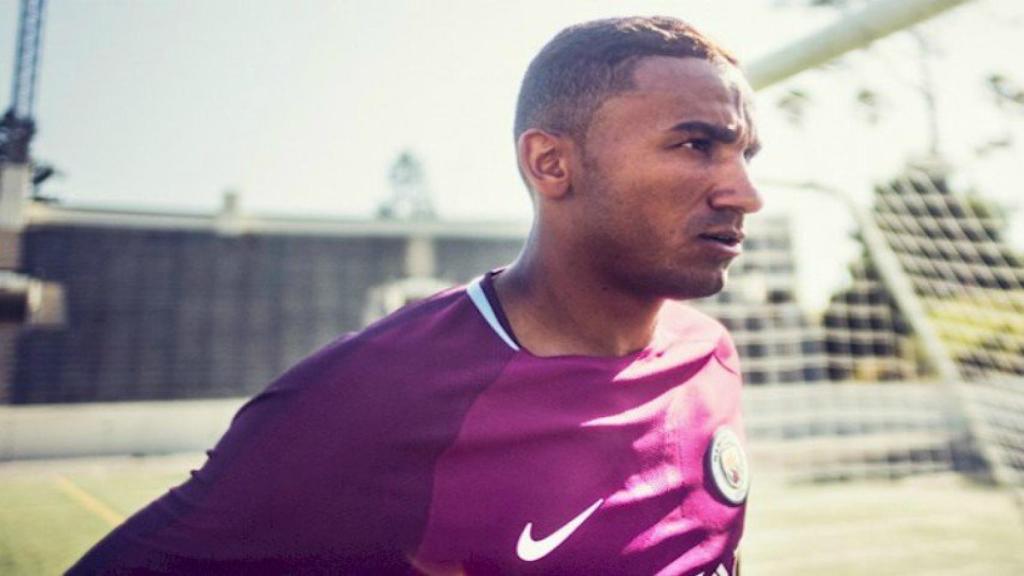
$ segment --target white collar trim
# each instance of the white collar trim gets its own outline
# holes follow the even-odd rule
[[[514,350],[519,351],[520,348],[502,326],[495,313],[493,308],[482,287],[482,283],[483,277],[478,277],[467,286],[467,293],[473,303],[491,328],[508,346]]]

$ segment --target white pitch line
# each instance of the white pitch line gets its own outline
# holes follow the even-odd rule
[[[55,483],[59,489],[83,507],[91,512],[100,518],[112,527],[118,526],[126,518],[116,512],[104,503],[93,496],[63,475],[57,474],[55,477]]]

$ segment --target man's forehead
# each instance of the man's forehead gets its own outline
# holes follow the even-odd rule
[[[733,131],[744,141],[756,144],[758,139],[752,111],[752,91],[741,72],[728,62],[718,63],[692,57],[648,56],[634,62],[631,85],[604,98],[595,111],[588,126],[588,133],[611,131],[609,137],[620,138],[627,132],[638,137],[659,137],[680,124],[694,121]]]
[[[633,75],[633,86],[617,96],[631,100],[646,100],[651,106],[640,106],[660,117],[658,122],[668,128],[679,122],[689,120],[701,120],[740,132],[754,131],[753,104],[753,92],[742,73],[734,66],[728,63],[720,63],[689,57],[651,56],[637,62]]]
[[[736,66],[724,61],[710,61],[703,58],[663,56],[645,56],[634,64],[632,72],[632,91],[640,91],[719,90],[749,97],[751,91],[745,78]]]

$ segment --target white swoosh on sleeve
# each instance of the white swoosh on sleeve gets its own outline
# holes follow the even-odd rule
[[[518,557],[524,561],[531,562],[543,558],[559,546],[603,504],[603,498],[598,500],[585,510],[570,521],[548,536],[540,540],[534,540],[532,536],[532,522],[526,524],[518,540],[516,550]]]

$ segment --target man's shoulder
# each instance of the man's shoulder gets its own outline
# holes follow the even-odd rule
[[[739,373],[739,361],[736,349],[728,330],[721,322],[689,304],[676,301],[670,301],[663,308],[660,319],[659,326],[677,340],[689,343],[700,343],[720,361],[723,365],[734,372]]]
[[[729,336],[727,329],[721,322],[687,303],[678,301],[670,301],[663,307],[659,320],[660,327],[677,337],[689,340],[709,340],[718,341],[724,338],[728,340]]]
[[[502,341],[492,333],[466,293],[465,287],[455,287],[404,307],[358,332],[341,336],[293,366],[270,384],[261,397],[273,396],[283,400],[290,399],[304,406],[314,404],[341,406],[347,415],[356,410],[375,414],[388,405],[388,410],[413,406],[427,398],[439,387],[470,397],[479,386],[486,386],[504,367],[512,355]]]
[[[302,364],[323,366],[333,373],[340,373],[338,368],[358,365],[363,370],[385,373],[403,372],[397,364],[407,367],[418,366],[426,369],[443,367],[445,363],[476,362],[503,357],[507,347],[493,333],[469,297],[466,285],[458,285],[403,307],[359,331],[343,335],[308,358]]]
[[[419,338],[437,336],[437,332],[450,328],[451,323],[472,323],[472,306],[467,294],[467,285],[456,285],[420,300],[408,304],[370,324],[352,336],[362,340],[385,341],[396,344],[403,343],[415,343]]]

